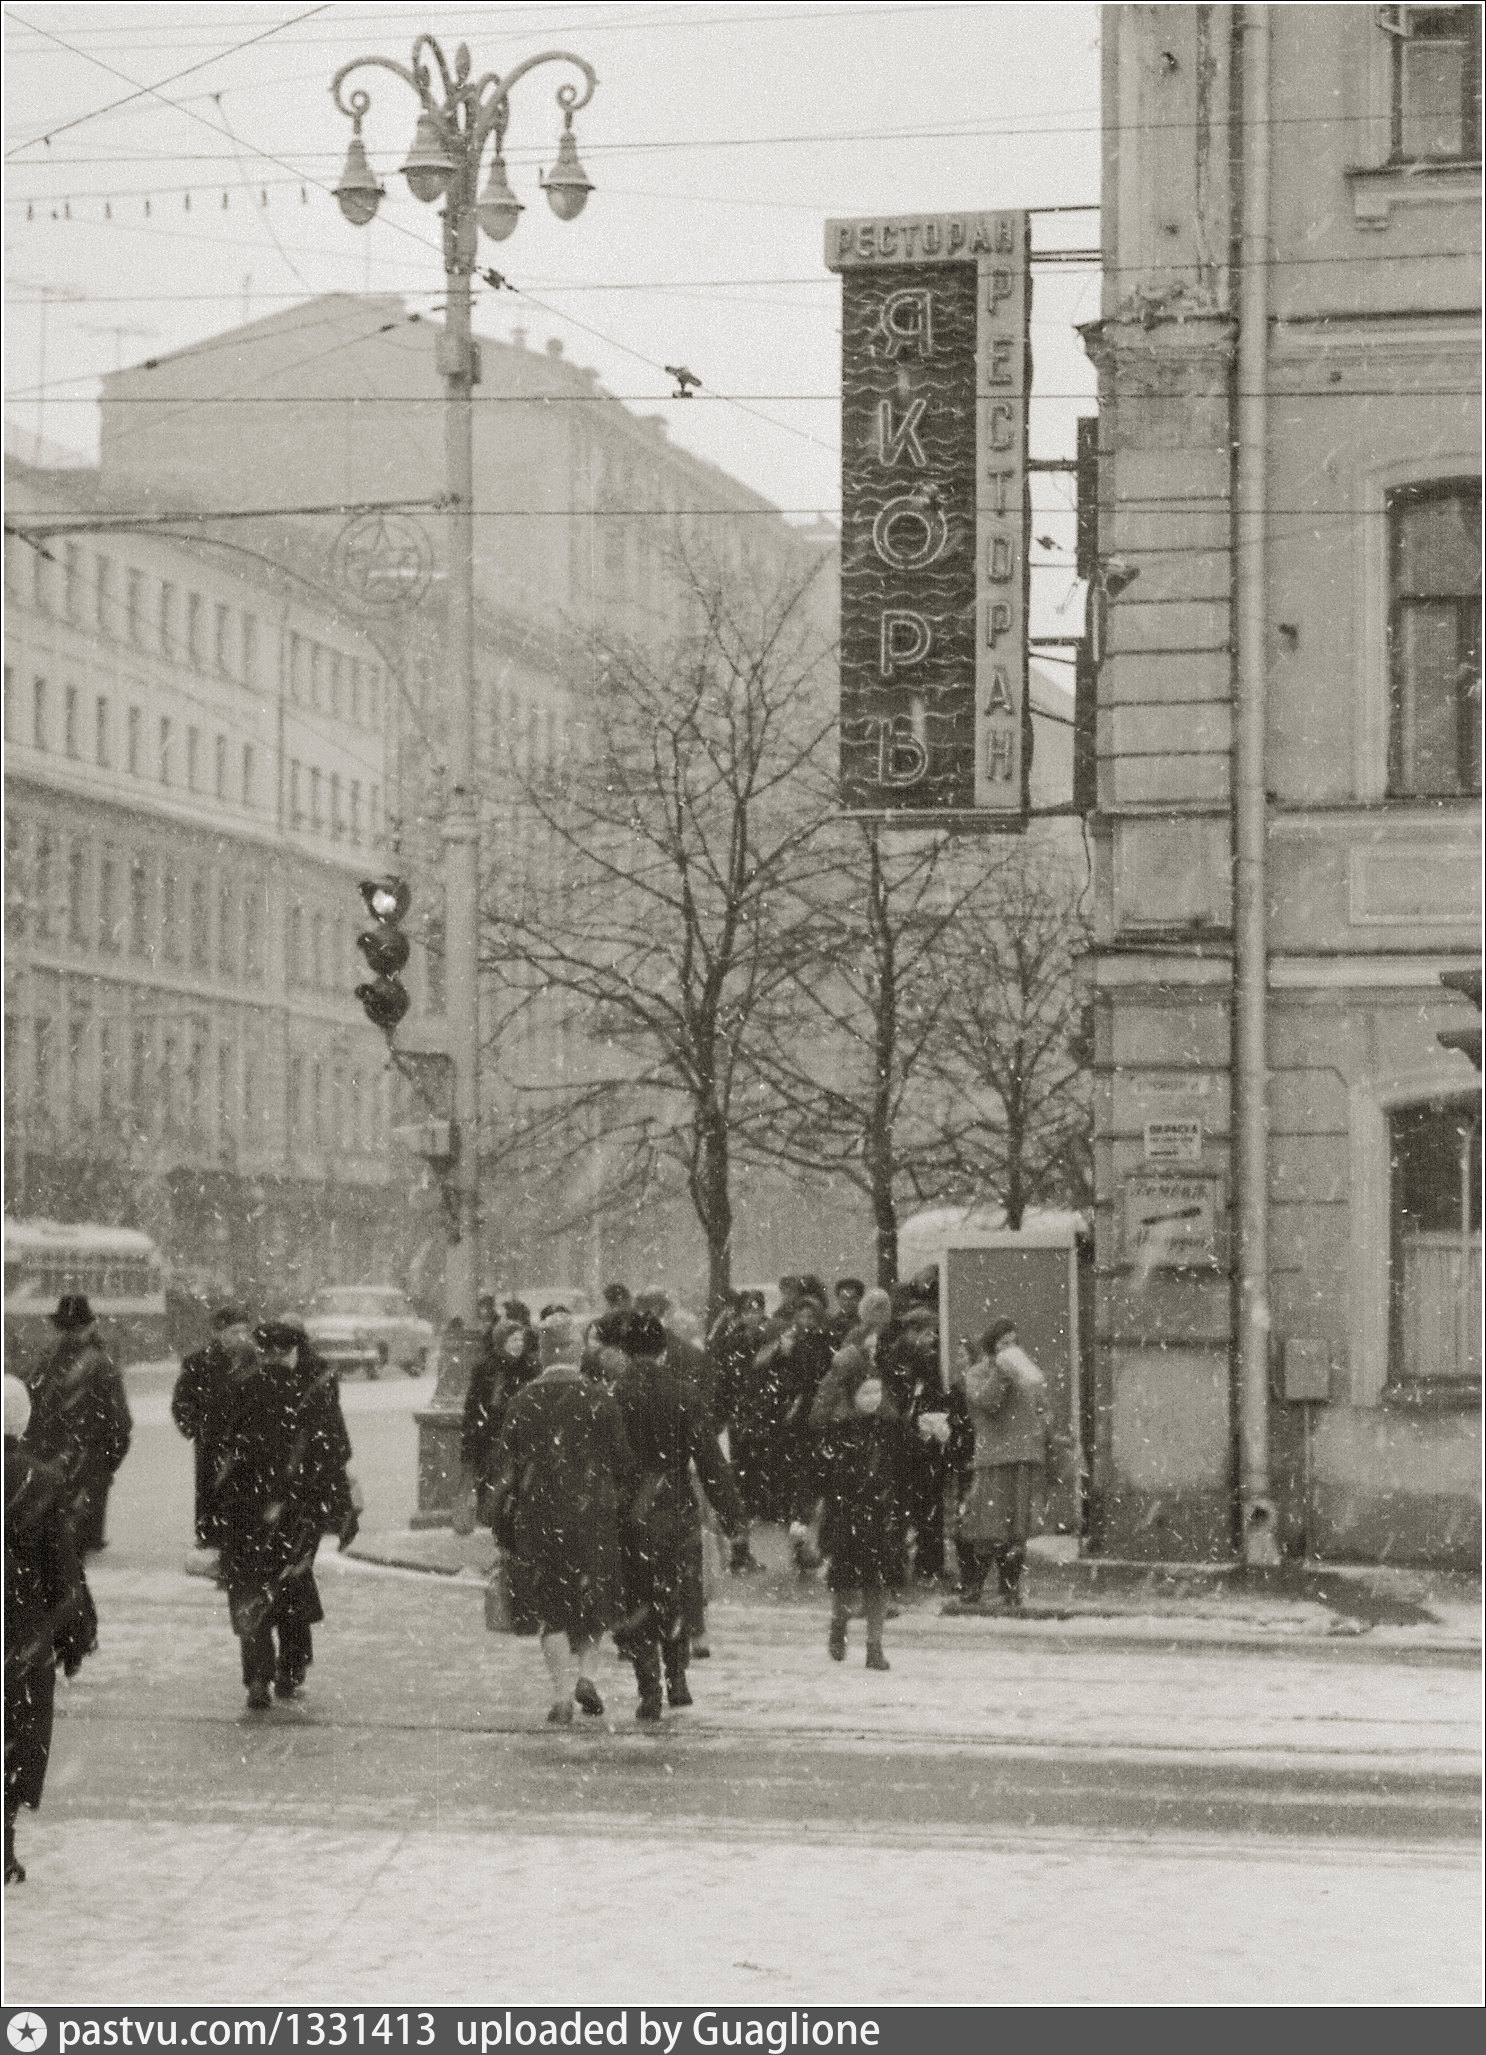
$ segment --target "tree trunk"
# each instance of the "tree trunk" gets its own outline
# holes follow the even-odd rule
[[[689,1186],[693,1204],[707,1244],[708,1260],[708,1298],[707,1321],[709,1331],[731,1294],[731,1242],[733,1221],[730,1192],[730,1147],[726,1120],[714,1104],[698,1109],[696,1148]]]

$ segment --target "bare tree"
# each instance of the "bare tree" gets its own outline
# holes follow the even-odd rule
[[[958,1161],[953,1139],[924,1115],[924,1069],[937,1061],[942,1015],[950,995],[939,965],[946,937],[980,884],[984,858],[938,834],[896,832],[859,822],[822,829],[818,842],[822,866],[803,886],[810,905],[810,952],[796,969],[795,1005],[772,1015],[754,1053],[766,1100],[743,1143],[758,1159],[843,1178],[870,1201],[879,1285],[896,1283],[899,1204],[906,1195],[917,1202],[937,1191]]]
[[[811,614],[813,569],[772,590],[727,578],[717,563],[694,551],[676,559],[691,627],[660,655],[627,641],[600,646],[586,734],[558,771],[520,773],[509,795],[527,861],[484,898],[483,957],[503,993],[504,1028],[528,1012],[552,1046],[565,1042],[568,1074],[539,1092],[545,1106],[524,1123],[560,1155],[588,1149],[600,1133],[618,1161],[617,1183],[642,1188],[660,1166],[678,1164],[708,1249],[709,1297],[715,1309],[730,1288],[733,1150],[748,1121],[749,1048],[765,1015],[789,993],[810,931],[800,885],[814,863],[813,831],[828,801],[825,752],[834,724],[823,637]]]
[[[1065,853],[1029,839],[998,845],[996,858],[942,942],[937,968],[942,994],[932,1059],[923,1069],[938,1104],[934,1119],[953,1165],[951,1184],[957,1195],[992,1196],[1002,1205],[1009,1227],[1019,1228],[1028,1206],[1086,1204],[1091,1182],[1089,1078],[1074,964],[1089,934],[1082,908],[1083,869]]]

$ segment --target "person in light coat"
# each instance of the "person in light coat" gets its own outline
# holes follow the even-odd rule
[[[974,1435],[971,1482],[960,1515],[958,1548],[964,1575],[963,1592],[969,1602],[976,1603],[994,1566],[1001,1596],[1008,1608],[1020,1609],[1027,1540],[1042,1529],[1050,1474],[1061,1460],[1065,1439],[1053,1425],[1046,1379],[1018,1342],[1015,1320],[1003,1318],[992,1323],[962,1370],[962,1382]]]

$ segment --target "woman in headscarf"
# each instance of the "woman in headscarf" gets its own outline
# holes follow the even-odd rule
[[[29,1396],[19,1379],[5,1376],[3,1404],[5,1515],[4,1801],[4,1883],[22,1883],[27,1873],[15,1854],[14,1829],[20,1806],[39,1807],[50,1753],[56,1664],[60,1661],[70,1677],[96,1645],[96,1619],[65,1510],[67,1486],[60,1470],[36,1457],[22,1442],[30,1414]]]

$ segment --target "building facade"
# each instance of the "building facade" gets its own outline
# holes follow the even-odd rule
[[[1237,1229],[1234,1162],[1236,757],[1244,622],[1262,623],[1265,1105],[1269,1347],[1268,1490],[1282,1554],[1473,1563],[1480,1543],[1480,1077],[1438,1035],[1471,1015],[1440,975],[1480,967],[1480,11],[1474,7],[1119,7],[1104,13],[1103,308],[1085,337],[1100,378],[1096,874],[1098,939],[1088,970],[1096,1025],[1097,1339],[1091,1526],[1097,1548],[1139,1557],[1225,1556],[1238,1545]],[[1237,505],[1242,476],[1262,476],[1262,513]],[[1238,548],[1260,519],[1263,550]]]
[[[677,549],[767,590],[819,568],[817,609],[834,635],[836,532],[794,529],[763,496],[669,441],[664,422],[616,399],[554,339],[535,349],[519,327],[505,340],[483,336],[474,408],[476,656],[486,889],[494,893],[552,884],[556,860],[520,799],[522,785],[580,760],[585,709],[602,684],[602,646],[662,647],[687,624],[685,581],[676,576]],[[443,525],[435,504],[444,489],[444,395],[438,357],[443,328],[390,297],[329,295],[103,380],[100,478],[109,500],[143,512],[413,502],[432,568],[422,596],[378,628],[389,675],[388,843],[414,886],[414,921],[438,960],[443,679]],[[594,1284],[613,1274],[683,1277],[696,1234],[684,1188],[651,1191],[637,1207],[595,1206],[592,1161],[566,1175],[514,1181],[505,1164],[525,1107],[583,1073],[587,1038],[557,993],[518,1005],[494,978],[484,996],[486,1134],[492,1162],[482,1199],[482,1279],[492,1285],[538,1276]],[[819,1208],[787,1184],[745,1172],[739,1178],[739,1274],[751,1274],[799,1229],[819,1227]],[[304,565],[333,589],[340,574],[335,544],[349,517],[333,511],[295,519]],[[432,1003],[398,1031],[398,1044],[435,1053],[442,1044],[436,977]],[[836,1220],[821,1238],[820,1263],[856,1260],[855,1222]]]
[[[5,553],[5,1138],[8,1212],[139,1225],[155,1235],[182,1286],[251,1293],[260,1303],[292,1304],[320,1282],[404,1278],[410,1251],[389,1241],[389,1187],[408,1176],[388,1144],[393,1103],[385,1050],[351,997],[359,879],[380,864],[386,841],[388,684],[381,653],[293,568],[292,540],[256,535],[256,549],[119,526],[94,473],[7,466],[8,518],[28,534],[7,533]]]

